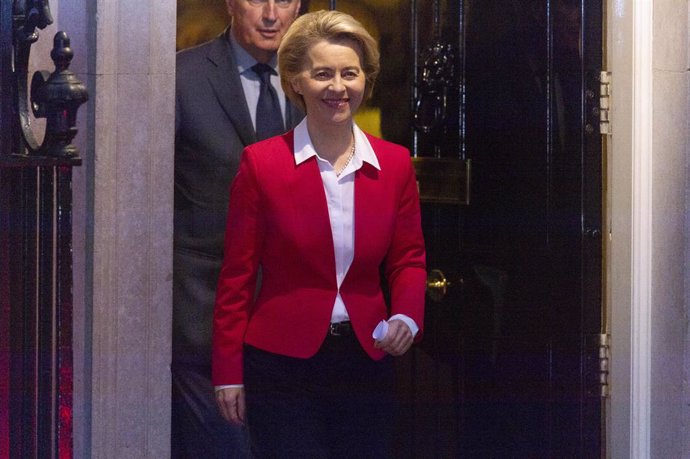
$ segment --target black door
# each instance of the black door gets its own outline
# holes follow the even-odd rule
[[[598,119],[602,21],[601,2],[582,0],[466,0],[462,2],[415,2],[409,10],[415,73],[410,118],[415,126],[411,139],[420,185],[430,276],[425,339],[408,358],[400,362],[401,393],[405,401],[398,457],[598,457],[602,451],[601,405],[598,368],[598,341],[601,325],[601,216],[602,150]]]

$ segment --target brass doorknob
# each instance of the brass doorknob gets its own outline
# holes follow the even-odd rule
[[[446,278],[443,272],[438,269],[432,269],[428,274],[426,286],[426,290],[428,295],[433,301],[438,302],[442,301],[447,292],[448,288],[451,284]]]

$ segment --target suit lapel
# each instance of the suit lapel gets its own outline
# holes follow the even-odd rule
[[[378,207],[380,203],[385,200],[375,198],[387,190],[380,188],[379,175],[379,171],[373,166],[365,162],[361,168],[355,172],[354,201],[354,255],[353,262],[350,269],[353,269],[362,258],[357,256],[360,254],[372,253],[371,247],[375,239],[379,237],[380,229],[374,225],[384,216]]]
[[[227,38],[228,29],[223,34],[214,40],[207,56],[212,68],[208,78],[210,83],[214,90],[220,104],[228,117],[235,127],[238,134],[242,141],[246,145],[256,142],[256,136],[249,111],[243,91],[239,73],[234,58],[231,46]]]
[[[324,275],[331,277],[335,283],[335,261],[334,246],[325,192],[316,158],[312,158],[297,166],[292,199],[300,205],[302,215],[309,216],[310,227],[305,236],[320,243],[317,250],[318,256],[324,256]]]

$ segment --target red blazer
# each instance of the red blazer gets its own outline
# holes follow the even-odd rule
[[[309,358],[317,352],[326,336],[337,291],[334,248],[323,184],[315,156],[296,166],[293,149],[293,131],[249,146],[244,150],[238,173],[232,185],[225,245],[225,254],[217,290],[213,324],[212,365],[214,385],[242,384],[242,342],[270,352],[298,358]],[[372,333],[378,322],[389,317],[380,284],[380,267],[383,263],[391,294],[391,315],[400,313],[411,317],[422,328],[426,275],[425,250],[420,221],[420,208],[415,176],[408,149],[367,135],[379,162],[380,170],[365,162],[355,175],[354,198],[354,257],[340,290],[356,335],[364,350],[374,359],[381,359],[385,354],[374,347]],[[259,265],[262,277],[260,291],[254,299]]]

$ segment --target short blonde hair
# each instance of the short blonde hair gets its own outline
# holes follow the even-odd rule
[[[346,39],[352,40],[359,44],[363,61],[362,66],[366,79],[364,95],[364,101],[371,96],[375,82],[380,70],[379,60],[380,56],[377,42],[361,24],[351,16],[342,12],[321,10],[316,12],[308,13],[296,19],[286,33],[278,50],[278,61],[281,84],[286,95],[290,101],[306,112],[306,108],[302,96],[296,93],[293,88],[291,82],[304,68],[305,58],[310,48],[319,42]]]

